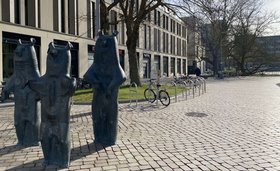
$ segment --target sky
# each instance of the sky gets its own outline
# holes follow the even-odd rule
[[[268,35],[280,35],[280,0],[264,0],[264,5],[265,5],[264,7],[265,9],[271,11],[269,10],[275,11],[277,16],[279,16],[278,20],[277,18],[277,23],[272,25],[271,29],[270,30],[267,34]]]

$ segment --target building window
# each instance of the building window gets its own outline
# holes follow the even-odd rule
[[[94,60],[95,46],[93,45],[88,45],[88,68],[93,64]]]
[[[90,0],[88,1],[87,14],[87,26],[88,32],[87,30],[88,35],[87,33],[88,38],[94,38],[95,36],[95,3]]]
[[[183,74],[186,75],[187,74],[186,71],[186,59],[183,59]]]
[[[40,67],[40,51],[41,41],[40,37],[37,37],[33,35],[26,35],[13,33],[7,32],[2,32],[3,34],[3,42],[0,43],[2,43],[3,51],[2,49],[3,55],[3,76],[4,80],[8,78],[12,75],[14,70],[14,66],[13,62],[14,52],[17,46],[19,38],[22,42],[24,44],[30,43],[30,38],[34,38],[36,41],[34,47],[36,53],[38,64],[38,69],[40,70],[39,65]]]
[[[59,5],[60,1],[58,0],[53,0],[53,30],[55,31],[59,31],[59,26],[61,18],[60,16],[60,12]]]
[[[157,12],[158,11],[154,10],[154,24],[157,25]]]
[[[183,73],[181,71],[181,59],[177,59],[177,73],[179,74]]]
[[[119,61],[121,66],[124,71],[125,69],[125,50],[119,49]]]
[[[91,10],[92,8],[91,13],[91,24],[92,34],[92,38],[96,37],[95,36],[95,2],[91,2]]]
[[[61,19],[61,32],[65,33],[65,0],[61,0],[61,7],[60,12],[61,14],[60,13]]]
[[[113,24],[110,24],[110,31],[113,32],[114,30],[118,30],[117,27],[117,12],[113,10],[111,10],[110,13],[110,22]]]
[[[158,11],[157,18],[158,21],[157,24],[160,28],[161,25],[161,18],[160,11]]]
[[[151,50],[151,28],[149,25],[147,30],[148,32],[148,49]]]
[[[163,74],[168,77],[169,75],[169,69],[168,71],[169,68],[168,57],[164,56],[163,59]]]
[[[154,58],[154,68],[156,72],[157,74],[159,70],[160,72],[160,56],[159,55],[155,55]]]
[[[76,17],[75,15],[76,19],[75,17],[76,27],[76,35],[79,35],[79,9],[78,11],[79,7],[78,8],[79,5],[78,0],[75,0],[76,10]]]
[[[163,13],[163,20],[162,25],[164,29],[166,29],[166,25],[165,18],[166,20],[165,16],[166,17]]]
[[[181,49],[182,51],[181,46],[181,39],[179,38],[177,38],[177,55],[181,56]]]
[[[183,26],[182,29],[182,37],[185,38],[186,38],[186,34],[187,36],[186,31],[187,33],[186,27]]]
[[[169,30],[169,17],[166,16],[166,29]]]
[[[147,49],[147,27],[144,23],[144,49]]]
[[[125,25],[124,21],[121,21],[121,44],[125,44]]]
[[[171,54],[175,54],[175,36],[170,35],[170,42]]]
[[[158,29],[154,28],[154,51],[157,51],[158,47],[158,41],[157,43],[158,40],[157,35],[158,37],[157,30]]]
[[[161,32],[162,31],[158,30],[158,37],[157,35],[158,41],[158,47],[157,51],[160,52],[161,50],[161,43],[160,45],[161,39]]]
[[[187,56],[187,49],[186,42],[184,39],[182,42],[182,56]]]
[[[14,3],[14,13],[15,21],[14,21],[16,24],[20,24],[20,0],[15,0]]]
[[[176,73],[175,72],[175,59],[173,56],[171,59],[171,73],[174,77]]]
[[[79,78],[79,54],[78,56],[79,52],[79,44],[74,42],[71,42],[72,46],[73,44],[73,49],[72,47],[70,51],[71,53],[71,76],[77,78]],[[55,44],[59,46],[65,47],[67,45],[67,41],[54,39],[54,44]]]
[[[151,27],[144,24],[144,49],[152,50],[151,49]]]
[[[38,15],[38,10],[35,10],[38,8],[38,4],[36,0],[26,0],[24,1],[25,9],[25,24],[29,26],[38,27],[38,23],[40,23]]]
[[[166,39],[166,34],[167,33],[163,32],[163,42],[162,40],[163,46],[163,52],[166,53],[166,43],[165,45]]]
[[[149,54],[144,53],[143,56],[143,78],[150,78],[151,72],[151,55]]]

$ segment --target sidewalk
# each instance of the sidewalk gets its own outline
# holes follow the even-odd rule
[[[280,170],[280,89],[277,85],[280,81],[280,77],[250,77],[238,79],[229,79],[212,81],[208,85],[206,94],[170,105],[166,108],[161,105],[153,106],[143,103],[136,109],[130,108],[125,104],[120,104],[119,117],[119,129],[117,145],[105,148],[94,145],[90,105],[76,105],[72,106],[70,123],[71,127],[72,148],[71,155],[71,164],[69,168],[60,170],[118,170],[122,171],[129,170],[180,170],[184,171],[195,170]],[[13,123],[13,108],[12,104],[0,105],[0,170],[59,170],[54,166],[42,167],[43,157],[41,148],[37,146],[28,148],[15,146],[17,142]]]

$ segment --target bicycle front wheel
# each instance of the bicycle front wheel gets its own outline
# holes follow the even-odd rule
[[[159,93],[159,98],[161,102],[164,106],[168,106],[170,103],[170,97],[168,93],[169,92],[167,92],[164,90],[160,90]]]
[[[150,102],[152,103],[156,100],[156,96],[155,92],[151,89],[147,89],[149,88],[145,89],[144,94],[145,99]]]

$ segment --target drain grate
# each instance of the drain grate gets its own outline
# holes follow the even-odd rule
[[[196,112],[190,112],[186,113],[186,116],[195,117],[207,117],[208,115],[204,113]]]

